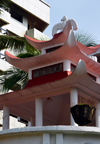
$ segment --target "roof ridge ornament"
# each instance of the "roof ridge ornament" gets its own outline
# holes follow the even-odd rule
[[[78,46],[75,38],[73,30],[70,30],[68,37],[66,41],[67,44],[71,47]]]
[[[74,71],[75,74],[81,75],[86,73],[87,74],[86,66],[85,62],[81,59],[80,59],[77,65],[75,70]]]
[[[52,29],[52,36],[53,36],[58,33],[57,32],[59,29],[61,33],[64,29],[67,22],[68,21],[70,21],[71,25],[73,30],[77,30],[78,28],[78,26],[75,20],[73,19],[71,19],[67,20],[67,16],[62,16],[64,17],[60,20],[63,22],[58,23],[55,25],[54,26]]]

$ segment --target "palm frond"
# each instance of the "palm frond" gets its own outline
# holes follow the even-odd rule
[[[85,32],[77,31],[79,32],[75,33],[75,37],[77,41],[85,45],[86,46],[90,47],[91,46],[96,46],[97,44],[95,38],[90,34]]]
[[[26,50],[26,51],[34,54],[35,55],[39,55],[40,53],[40,51],[31,46],[25,39],[24,37],[14,36],[0,35],[0,50],[1,50],[9,48],[11,50],[20,52],[24,50]]]
[[[9,10],[8,9],[11,5],[11,0],[0,0],[0,8],[5,9],[5,10]],[[0,9],[0,13],[3,11]]]
[[[0,75],[2,75],[6,72],[0,69]]]
[[[1,80],[2,80],[0,83],[1,86],[2,84],[2,90],[3,92],[7,92],[11,89],[16,90],[16,84],[17,86],[17,90],[20,89],[24,88],[26,85],[28,81],[28,73],[27,73],[22,70],[18,69],[14,67],[15,68],[10,69],[4,72],[6,73],[2,74]]]
[[[17,57],[22,58],[27,58],[35,56],[34,54],[28,53],[22,53],[18,55],[17,56]]]
[[[14,36],[0,35],[0,50],[6,49],[7,48],[16,50],[20,51],[23,50],[23,49],[25,45],[25,41],[24,37]]]
[[[24,37],[25,43],[25,49],[27,52],[28,53],[34,54],[34,56],[42,54],[41,53],[41,51],[36,49],[27,42],[25,38]]]

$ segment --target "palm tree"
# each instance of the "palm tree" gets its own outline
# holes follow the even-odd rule
[[[25,50],[30,53],[36,54],[40,54],[40,51],[34,48],[26,41],[24,37],[16,36],[10,36],[4,35],[0,35],[0,50],[8,49],[16,51],[21,52]]]
[[[23,58],[35,56],[40,54],[40,51],[34,48],[26,41],[24,37],[14,36],[0,35],[0,50],[9,49],[14,50],[12,51],[17,51],[21,54],[18,55],[18,57]],[[3,88],[1,89],[5,92],[7,92],[10,90],[8,89],[17,90],[23,88],[24,88],[28,81],[28,74],[22,70],[20,70],[17,68],[11,67],[13,68],[11,68],[6,71],[4,71],[0,70],[0,86]],[[24,53],[21,53],[22,52],[24,51]]]
[[[6,71],[1,71],[0,74],[0,84],[2,88],[3,89],[1,89],[3,93],[4,91],[4,93],[9,91],[10,89],[15,91],[16,90],[22,89],[27,85],[28,81],[28,73],[22,70],[15,67],[12,67]],[[34,55],[34,48],[33,50],[33,54],[32,52],[22,53],[17,56],[18,57],[22,58],[26,58],[34,56],[39,55],[39,53],[35,53]]]
[[[21,89],[25,87],[28,81],[28,73],[24,71],[14,67],[11,68],[6,71],[0,71],[0,84],[2,88],[3,93],[4,92],[8,92],[11,88],[13,90],[17,90]],[[26,41],[24,37],[23,38],[21,37],[4,36],[0,36],[0,48],[2,49],[9,48],[15,50],[13,51],[17,51],[24,52],[16,56],[22,58],[26,58],[38,55],[40,54],[40,51],[34,48]]]
[[[86,46],[90,47],[91,46],[96,46],[97,44],[95,38],[90,34],[86,32],[79,31],[75,33],[75,37],[77,41],[85,45]]]

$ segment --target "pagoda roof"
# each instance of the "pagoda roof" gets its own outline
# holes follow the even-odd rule
[[[0,96],[0,109],[4,108],[3,107],[3,105],[7,105],[9,107],[11,115],[12,114],[16,114],[14,115],[19,116],[24,119],[29,120],[30,116],[34,115],[33,107],[34,103],[33,103],[36,98],[43,98],[43,100],[45,100],[49,97],[52,97],[61,95],[61,100],[56,101],[58,107],[62,107],[62,111],[65,111],[62,106],[63,106],[63,102],[65,102],[64,98],[69,98],[65,96],[62,95],[69,93],[71,88],[74,87],[75,87],[78,89],[79,95],[85,98],[95,98],[95,100],[100,100],[100,85],[98,84],[89,77],[87,73],[86,66],[84,62],[85,61],[80,60],[75,69],[73,73],[66,77],[60,80],[49,83],[44,84],[42,85],[38,85],[38,86],[25,89],[9,93],[1,95]],[[60,117],[60,114],[59,109],[55,108],[55,104],[53,105],[52,106],[53,102],[49,103],[46,101],[44,101],[44,117],[48,118],[49,120],[56,121],[58,116]],[[52,116],[53,112],[52,110],[52,114],[47,111],[55,109],[57,113],[54,114],[54,117],[53,114]],[[48,107],[46,107],[47,105],[48,103]],[[57,98],[59,97],[55,97]],[[54,99],[56,100],[58,99]]]
[[[28,42],[29,43],[35,48],[39,50],[41,50],[41,49],[50,47],[64,43],[65,43],[66,40],[68,36],[70,31],[72,28],[70,21],[69,19],[66,23],[65,27],[64,28],[63,32],[59,33],[60,34],[55,34],[53,38],[51,40],[47,41],[45,41],[37,40],[26,35],[25,36],[25,37]]]
[[[54,39],[52,39],[48,41],[43,41],[37,40],[26,35],[25,36],[26,40],[34,47],[37,49],[41,50],[43,48],[49,48],[51,46],[52,48],[52,45],[56,46],[57,45],[65,43],[66,40],[69,33],[69,29],[70,30],[69,28],[67,32],[65,36],[64,34],[64,31],[67,29],[63,29],[65,30],[61,33],[55,34],[53,38]],[[78,46],[82,52],[83,51],[85,54],[89,55],[96,52],[100,49],[100,44],[97,44],[99,45],[89,47],[84,45],[81,43],[77,41],[76,41],[78,45]],[[68,28],[68,24],[66,27]]]
[[[72,28],[70,20],[66,21],[66,24],[64,29],[63,32],[55,34],[53,38],[51,40],[45,41],[37,40],[26,35],[25,36],[25,37],[28,42],[29,43],[35,48],[39,50],[51,48],[52,47],[61,45],[65,43],[69,34],[70,30],[72,30]],[[76,41],[78,45],[78,46],[82,52],[83,52],[88,55],[89,55],[96,52],[100,49],[100,44],[98,45],[89,47],[84,45],[77,41]]]
[[[86,46],[77,41],[78,46],[82,52],[86,53],[88,55],[92,54],[96,52],[100,49],[100,44],[95,46],[89,47]]]
[[[77,64],[80,59],[82,59],[86,64],[87,70],[98,76],[100,76],[100,63],[97,62],[88,57],[83,51],[81,46],[83,45],[81,44],[76,42],[74,34],[75,33],[71,30],[69,34],[65,43],[58,49],[54,51],[47,53],[43,55],[27,58],[19,58],[15,57],[6,51],[5,54],[6,58],[8,62],[16,67],[17,67],[27,72],[28,72],[29,69],[33,69],[34,67],[34,69],[48,65],[50,65],[56,63],[61,62],[68,59],[69,60],[70,60],[76,64]],[[99,45],[98,48],[95,49],[100,49],[99,48]],[[95,48],[93,48],[94,51]],[[92,51],[92,48],[91,49]]]

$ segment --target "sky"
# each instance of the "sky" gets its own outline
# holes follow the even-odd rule
[[[48,26],[44,32],[44,34],[48,35],[51,39],[52,37],[52,29],[55,24],[59,23],[63,16],[67,16],[68,19],[73,19],[77,22],[78,26],[78,30],[76,31],[80,31],[88,33],[93,36],[97,43],[100,43],[100,0],[43,0],[51,6],[50,11],[50,25]]]

